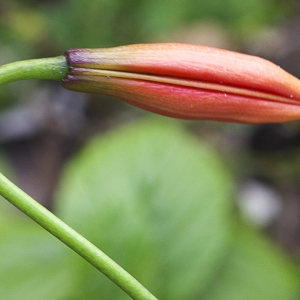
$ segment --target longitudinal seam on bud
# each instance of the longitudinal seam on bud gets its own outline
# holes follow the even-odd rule
[[[151,75],[139,73],[126,72],[106,70],[83,68],[71,68],[70,74],[76,75],[97,76],[106,77],[108,81],[110,77],[117,78],[137,80],[161,83],[172,85],[182,86],[200,89],[205,90],[210,90],[226,94],[230,94],[244,96],[272,101],[276,101],[299,105],[298,104],[298,101],[294,99],[266,93],[237,87],[214,83],[203,82],[195,80],[190,79],[188,80],[180,78],[163,76]]]

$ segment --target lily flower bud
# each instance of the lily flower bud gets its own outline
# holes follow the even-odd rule
[[[200,120],[212,120],[243,123],[267,123],[293,121],[300,118],[300,81],[276,65],[259,57],[208,47],[184,44],[168,43],[170,44],[148,44],[132,45],[102,49],[70,49],[65,53],[69,66],[69,73],[63,81],[63,86],[70,90],[108,95],[143,109],[156,113],[176,118]]]

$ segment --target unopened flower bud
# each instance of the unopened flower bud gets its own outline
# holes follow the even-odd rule
[[[92,93],[99,93],[113,97],[143,109],[167,116],[184,119],[225,121],[243,123],[264,123],[292,121],[300,118],[300,81],[276,65],[262,58],[224,50],[194,45],[170,43],[171,44],[144,44],[102,49],[72,49],[67,51],[66,55],[69,66],[69,72],[63,83],[64,87],[71,90]]]

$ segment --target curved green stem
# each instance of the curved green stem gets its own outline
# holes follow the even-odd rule
[[[0,173],[0,194],[12,204],[25,213],[29,217],[81,256],[110,279],[128,294],[132,299],[141,300],[158,300],[134,278],[111,259],[94,245],[67,225],[62,221],[20,189]]]
[[[132,299],[141,300],[153,300],[157,299],[134,278],[94,245],[67,225],[62,221],[20,189],[0,173],[0,194],[12,204],[25,213],[29,217],[81,256],[87,261],[109,278],[129,295]],[[57,56],[59,57],[28,60],[11,63],[0,67],[0,86],[10,82],[27,79],[42,79],[61,80],[66,77],[68,70],[67,62],[65,56]]]
[[[67,62],[65,56],[57,56],[59,57],[27,60],[15,62],[1,66],[0,69],[0,85],[11,82],[20,80],[29,79],[41,79],[60,80],[64,79],[67,74],[68,70]]]

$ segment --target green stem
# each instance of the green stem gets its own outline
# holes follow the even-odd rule
[[[59,57],[27,60],[15,62],[1,66],[0,69],[0,86],[6,83],[20,80],[29,79],[41,79],[60,80],[64,79],[67,74],[68,70],[67,63],[65,56],[57,56]]]
[[[12,204],[25,213],[29,217],[69,247],[109,278],[129,295],[132,299],[141,300],[158,300],[133,277],[111,259],[94,245],[67,225],[53,214],[37,202],[11,182],[4,175],[0,173],[0,194]]]
[[[0,173],[0,194],[29,217],[81,256],[87,261],[109,278],[129,295],[132,299],[141,300],[153,300],[157,299],[133,277],[111,259],[94,245],[67,225],[62,221],[20,189]],[[59,57],[28,60],[11,63],[0,67],[0,86],[10,82],[27,79],[42,79],[61,80],[66,77],[68,70],[67,62],[65,56],[57,56]]]

